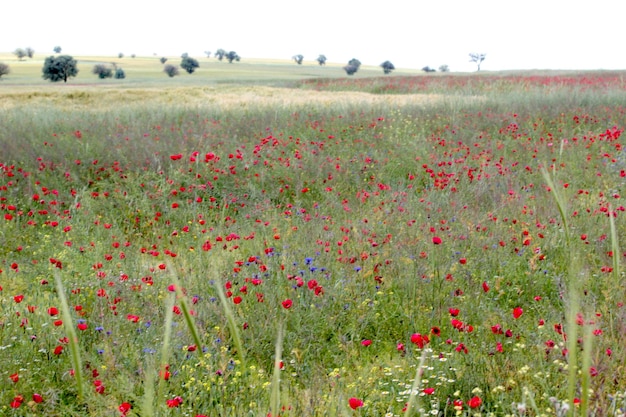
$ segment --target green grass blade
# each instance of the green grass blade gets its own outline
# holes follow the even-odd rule
[[[70,357],[74,371],[74,377],[76,381],[78,398],[81,403],[84,399],[84,391],[82,369],[82,363],[78,341],[77,335],[74,326],[70,311],[69,305],[64,291],[64,287],[59,272],[56,270],[55,275],[57,293],[61,307],[64,324],[69,341]]]
[[[168,298],[166,304],[166,313],[164,323],[164,331],[159,368],[159,372],[164,372],[168,364],[170,353],[170,345],[172,330],[173,314],[173,310],[176,295],[172,292]],[[165,379],[159,376],[159,379],[157,391],[157,399],[163,398],[163,394],[165,387]]]
[[[221,303],[228,322],[229,328],[231,332],[232,336],[240,361],[243,366],[243,369],[245,369],[245,355],[238,327],[233,313],[230,307],[227,299],[223,291],[222,286],[220,282],[216,280],[215,285],[216,290]]]
[[[270,399],[271,403],[271,412],[273,416],[278,416],[280,409],[280,377],[281,369],[280,364],[282,360],[282,354],[284,331],[282,322],[278,326],[278,333],[276,341],[275,350],[274,366]]]
[[[429,349],[424,348],[420,357],[420,360],[416,370],[416,375],[415,375],[411,389],[411,391],[404,415],[406,417],[411,417],[414,408],[419,410],[420,404],[419,398],[417,394],[418,387],[420,386],[421,382],[423,366],[425,365],[426,354]]]

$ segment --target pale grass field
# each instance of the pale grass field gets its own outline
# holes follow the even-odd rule
[[[61,106],[66,110],[94,108],[103,109],[128,105],[181,104],[188,106],[215,106],[226,109],[233,108],[281,107],[313,105],[317,107],[337,104],[394,106],[415,105],[420,106],[450,100],[473,100],[477,98],[457,97],[434,94],[387,95],[362,92],[313,91],[274,86],[281,83],[315,77],[347,77],[340,64],[330,63],[322,68],[314,61],[306,61],[300,66],[288,60],[267,60],[253,59],[231,64],[218,61],[214,58],[198,57],[200,68],[191,76],[182,70],[180,76],[169,78],[163,72],[159,57],[107,57],[103,56],[77,57],[79,74],[65,83],[52,83],[41,78],[41,70],[45,56],[36,54],[34,58],[20,61],[11,53],[0,53],[0,61],[10,65],[11,73],[0,80],[0,109],[8,109],[20,106]],[[126,71],[126,79],[120,80],[109,79],[100,80],[90,71],[96,63],[114,63]],[[380,68],[364,66],[354,77],[382,76]],[[405,75],[421,73],[415,70],[397,70],[394,74]],[[169,57],[167,63],[179,64],[179,57]]]
[[[97,86],[76,86],[55,91],[46,90],[42,91],[29,90],[24,92],[1,93],[0,109],[5,110],[22,106],[60,106],[66,110],[77,109],[86,110],[95,106],[100,110],[122,106],[138,105],[183,104],[190,107],[199,106],[216,107],[224,109],[240,108],[245,109],[264,107],[272,107],[277,108],[294,106],[298,107],[309,106],[322,107],[334,105],[393,106],[422,106],[451,101],[477,100],[477,97],[459,97],[436,94],[410,94],[404,95],[374,94],[363,92],[345,92],[317,91],[254,85],[225,84],[217,86],[193,87],[131,88],[112,86],[105,88]]]

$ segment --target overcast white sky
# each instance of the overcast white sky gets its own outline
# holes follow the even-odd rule
[[[324,53],[330,62],[346,63],[353,57],[368,65],[377,65],[388,59],[398,68],[438,67],[446,63],[452,71],[472,71],[476,67],[467,61],[469,52],[483,52],[487,54],[482,70],[527,69],[626,69],[625,35],[622,28],[626,7],[624,0],[446,0],[220,0],[108,0],[103,2],[91,0],[2,0],[0,23],[3,34],[0,38],[0,52],[11,52],[20,47],[32,47],[37,54],[52,54],[54,45],[62,46],[63,53],[79,55],[115,55],[119,53],[143,55],[178,56],[185,51],[194,56],[203,56],[204,50],[214,51],[219,48],[236,51],[242,58],[286,58],[300,53],[309,61]]]

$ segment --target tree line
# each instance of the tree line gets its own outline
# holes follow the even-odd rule
[[[43,78],[53,82],[62,81],[67,82],[68,78],[75,77],[78,73],[77,62],[72,56],[68,55],[47,56],[42,69]],[[188,74],[192,74],[200,65],[197,59],[190,57],[188,53],[182,53],[180,65],[166,64],[169,58],[163,57],[159,60],[164,66],[162,71],[171,78],[180,74],[179,68],[184,69]],[[116,63],[108,64],[95,64],[91,72],[101,79],[111,78],[124,79],[126,75],[123,69],[118,67]],[[220,61],[226,60],[231,63],[240,61],[240,56],[234,51],[229,51],[219,48],[213,55]],[[358,72],[362,63],[354,57],[342,69],[350,76]],[[31,47],[18,48],[13,52],[20,61],[27,57],[32,58],[35,52]],[[486,57],[486,53],[469,53],[470,61],[476,64],[479,72],[482,63]],[[380,64],[384,74],[389,74],[396,69],[392,62],[388,60]],[[10,73],[10,68],[7,64],[0,62],[0,78]],[[302,65],[304,58],[303,54],[297,54],[292,57],[297,65]],[[315,59],[321,67],[328,61],[325,55],[321,54]],[[449,72],[448,65],[440,65],[439,72]],[[56,46],[52,49],[56,54],[60,54],[62,50],[61,46]],[[435,69],[425,66],[421,71],[428,72],[435,72]],[[211,57],[212,51],[205,51],[206,56]],[[119,53],[118,58],[123,58],[125,54]],[[136,57],[133,53],[131,57]]]

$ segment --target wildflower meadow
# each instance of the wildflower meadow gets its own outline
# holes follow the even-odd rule
[[[624,72],[545,74],[433,74],[323,78],[228,82],[216,86],[176,85],[166,77],[149,85],[133,85],[131,70],[119,84],[48,86],[40,91],[0,93],[0,364],[0,413],[4,416],[463,416],[625,416],[626,410],[626,288],[623,272],[626,169],[626,81]]]

